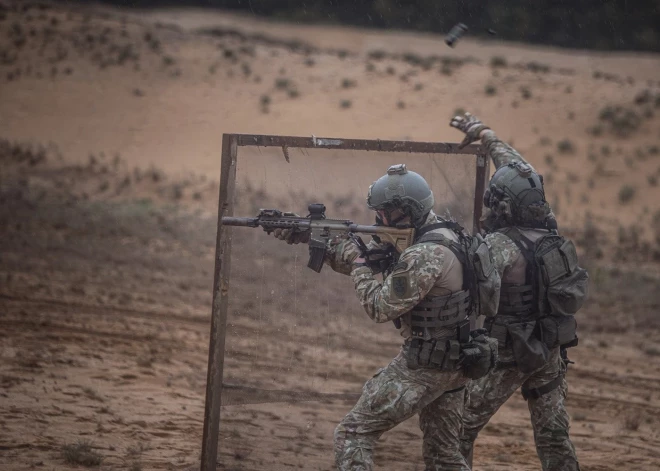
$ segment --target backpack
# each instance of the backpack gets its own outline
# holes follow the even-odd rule
[[[537,305],[537,310],[541,317],[550,316],[570,316],[576,314],[583,304],[588,294],[588,274],[586,270],[578,266],[578,259],[576,250],[572,241],[562,236],[552,232],[544,235],[533,242],[528,238],[517,228],[508,228],[500,231],[509,237],[520,249],[527,262],[526,280],[533,286]]]
[[[577,345],[577,323],[574,316],[584,303],[588,295],[588,274],[586,270],[578,266],[578,256],[573,242],[553,231],[542,236],[533,242],[522,233],[519,228],[504,228],[499,231],[508,236],[520,249],[527,262],[526,275],[526,284],[532,284],[538,317],[536,335],[549,349],[559,346],[567,348]]]

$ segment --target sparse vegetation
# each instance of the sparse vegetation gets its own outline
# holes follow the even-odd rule
[[[546,64],[541,63],[534,61],[533,61],[526,63],[525,68],[528,70],[535,73],[548,73],[550,70],[550,66]]]
[[[587,418],[587,417],[584,413],[580,412],[575,412],[577,413],[572,414],[572,419],[577,422],[581,421],[585,421]]]
[[[624,184],[620,189],[618,195],[619,202],[622,204],[625,204],[629,202],[635,197],[636,191],[634,187],[628,184]]]
[[[609,145],[606,144],[602,146],[601,147],[601,151],[602,155],[607,157],[611,155],[611,147],[610,149]]]
[[[485,94],[488,96],[494,96],[497,92],[497,90],[495,86],[491,84],[487,84],[484,89]]]
[[[632,431],[637,431],[640,426],[642,421],[642,417],[640,413],[636,411],[632,411],[625,416],[623,421],[623,425],[625,430]]]
[[[608,105],[601,109],[599,115],[599,119],[609,125],[610,132],[620,137],[628,137],[640,128],[642,120],[641,117],[632,109],[625,108],[617,105],[616,106]]]
[[[80,465],[88,467],[99,466],[103,460],[103,456],[94,450],[91,442],[82,440],[74,444],[65,445],[62,449],[62,454],[65,461],[68,464]]]
[[[526,86],[522,86],[521,88],[520,86],[520,92],[523,99],[527,100],[531,98],[532,96],[532,94],[530,88]]]
[[[369,51],[368,56],[369,59],[378,61],[384,59],[387,55],[387,53],[383,50],[371,50],[373,51]]]
[[[567,138],[566,138],[558,142],[557,143],[557,148],[559,152],[563,154],[570,153],[574,153],[575,151],[575,147],[572,141]]]
[[[289,88],[292,84],[291,80],[287,78],[283,77],[279,77],[275,79],[275,88],[281,90],[285,90]]]
[[[587,132],[592,135],[592,136],[597,137],[601,136],[603,133],[603,126],[598,124],[588,128]]]
[[[356,87],[357,85],[357,81],[353,79],[345,78],[343,78],[341,83],[341,87],[346,89]]]
[[[496,68],[504,68],[508,66],[508,64],[506,58],[502,56],[492,56],[490,62],[491,67]]]
[[[545,161],[548,166],[552,168],[555,166],[554,157],[550,154],[546,154],[545,157]]]
[[[340,107],[343,109],[347,109],[351,107],[352,105],[352,101],[348,99],[344,99],[340,101]]]
[[[643,343],[641,349],[645,355],[653,357],[657,357],[660,356],[660,346],[651,344],[652,345],[650,345]]]
[[[634,103],[638,105],[648,104],[654,101],[655,94],[649,89],[645,89],[639,92],[638,92],[634,98]]]

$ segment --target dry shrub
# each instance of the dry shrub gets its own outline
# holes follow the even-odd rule
[[[636,191],[634,187],[628,184],[625,184],[620,188],[618,196],[619,201],[621,204],[625,204],[629,202],[634,198]]]
[[[640,413],[635,410],[624,417],[623,425],[626,430],[633,431],[637,431],[640,426],[642,421],[642,417]]]
[[[502,67],[507,67],[508,64],[506,58],[502,56],[492,56],[490,62],[491,67],[495,68]]]
[[[74,444],[65,445],[62,449],[62,454],[66,463],[70,464],[86,466],[87,467],[98,466],[102,463],[103,458],[100,454],[93,450],[93,446],[91,442],[81,440]]]

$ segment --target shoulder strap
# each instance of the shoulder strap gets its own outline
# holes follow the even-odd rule
[[[461,225],[454,221],[450,221],[442,220],[442,221],[432,224],[425,226],[419,230],[418,230],[416,234],[418,239],[429,232],[442,228],[446,228],[458,233],[463,233],[464,229]]]
[[[521,251],[523,255],[528,263],[534,261],[535,243],[525,236],[518,228],[513,227],[509,227],[502,230],[497,231],[502,233],[511,239]]]
[[[533,284],[534,279],[534,272],[536,264],[535,255],[535,249],[536,243],[525,236],[522,233],[517,227],[509,227],[499,231],[504,234],[512,240],[520,250],[527,263],[526,268],[526,284]]]
[[[417,239],[416,243],[435,243],[443,246],[449,249],[457,258],[463,269],[463,289],[465,290],[470,288],[471,282],[471,264],[469,262],[465,248],[461,244],[451,240],[441,234],[433,233],[428,233],[428,232]]]

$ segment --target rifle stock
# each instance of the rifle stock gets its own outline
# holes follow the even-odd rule
[[[414,239],[414,228],[407,229],[373,225],[361,225],[349,220],[329,219],[325,217],[325,205],[317,203],[308,205],[309,215],[305,217],[297,216],[274,209],[261,209],[256,218],[224,217],[220,220],[222,225],[256,228],[260,227],[269,234],[276,229],[289,229],[297,233],[310,232],[309,243],[310,258],[308,262],[308,267],[319,273],[322,269],[325,252],[329,240],[336,236],[348,236],[352,234],[362,234],[377,235],[381,241],[391,244],[400,253],[411,245]]]

